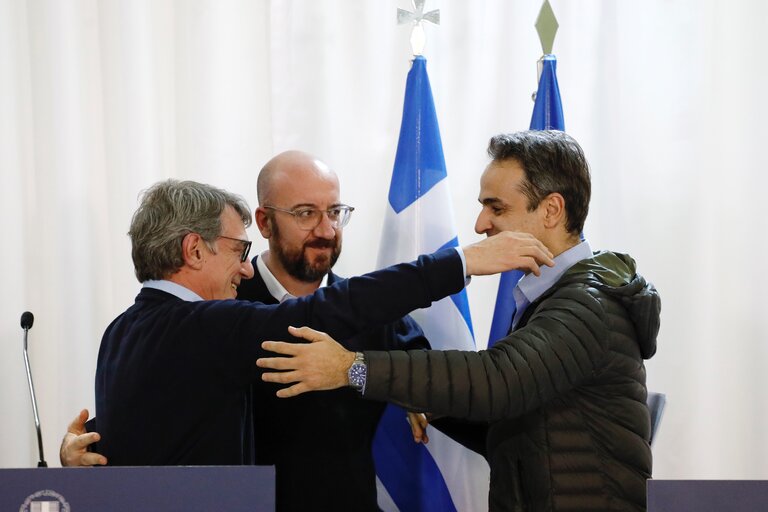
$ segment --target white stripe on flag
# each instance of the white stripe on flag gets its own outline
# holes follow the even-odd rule
[[[397,214],[391,206],[387,204],[378,262],[379,268],[415,259],[418,255],[433,253],[457,235],[452,225],[453,214],[447,180],[443,179],[424,195]],[[446,222],[446,217],[452,221]]]
[[[383,512],[398,512],[398,508],[386,488],[378,477],[376,478],[377,492],[377,499],[378,505]]]
[[[488,505],[488,487],[490,479],[490,471],[487,461],[481,456],[465,448],[432,427],[428,433],[430,440],[427,446],[442,474],[458,511],[467,511],[486,510]],[[451,298],[445,298],[435,303],[429,308],[416,311],[411,314],[422,328],[433,349],[443,350],[453,349],[464,350],[475,350],[474,343],[467,325]]]
[[[456,237],[448,180],[443,179],[422,196],[397,214],[389,203],[386,211],[378,264],[381,267],[413,259],[419,255],[434,252]],[[445,481],[456,509],[461,512],[470,512],[488,509],[489,466],[483,457],[465,448],[432,427],[429,431],[430,441],[427,446]],[[411,315],[420,325],[433,349],[475,350],[475,343],[469,327],[451,298],[445,298],[433,304],[430,308],[414,311]]]
[[[480,455],[463,447],[441,432],[434,428],[428,428],[429,442],[427,446],[441,472],[450,492],[457,510],[467,512],[487,510],[490,478],[490,470],[486,459]]]

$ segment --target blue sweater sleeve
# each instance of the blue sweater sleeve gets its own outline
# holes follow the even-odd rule
[[[434,301],[457,292],[463,288],[464,282],[461,258],[455,249],[446,249],[430,255],[422,256],[414,262],[401,264],[341,281],[320,289],[311,295],[286,301],[277,305],[267,305],[243,301],[210,301],[202,304],[201,329],[207,325],[214,326],[219,332],[211,332],[210,336],[230,341],[230,354],[246,368],[254,368],[253,360],[265,354],[259,346],[263,340],[290,340],[287,330],[287,326],[308,326],[327,333],[335,339],[348,338],[367,328],[395,321],[415,309],[427,307]],[[413,337],[413,332],[406,337]]]

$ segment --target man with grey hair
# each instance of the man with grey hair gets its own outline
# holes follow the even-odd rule
[[[132,253],[136,275],[143,285],[135,303],[109,325],[101,342],[96,373],[96,409],[101,440],[99,449],[112,465],[147,465],[246,464],[254,461],[253,436],[249,404],[253,382],[259,382],[260,373],[254,361],[263,354],[259,342],[284,336],[288,325],[310,325],[343,340],[369,327],[385,323],[462,289],[465,275],[481,275],[516,268],[539,272],[539,264],[553,264],[548,250],[532,236],[510,233],[456,250],[449,249],[396,266],[321,288],[312,294],[273,305],[232,300],[242,280],[251,278],[255,272],[247,256],[251,245],[244,231],[251,221],[247,204],[239,197],[219,189],[194,182],[169,180],[154,185],[145,193],[131,223]]]

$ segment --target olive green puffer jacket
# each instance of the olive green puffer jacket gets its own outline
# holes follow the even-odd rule
[[[661,301],[654,287],[635,272],[635,262],[628,256],[604,251],[574,265],[546,293],[527,308],[516,330],[485,352],[442,351],[365,352],[368,368],[365,398],[390,401],[412,409],[487,423],[486,454],[491,470],[489,506],[492,511],[644,511],[646,480],[651,477],[650,422],[646,401],[644,360],[655,354]]]

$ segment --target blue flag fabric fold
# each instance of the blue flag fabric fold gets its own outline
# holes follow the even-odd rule
[[[421,55],[414,59],[412,68],[407,77],[405,98],[401,128],[389,193],[389,203],[397,214],[430,190],[439,182],[447,177],[442,145],[430,84],[426,70],[426,60]]]
[[[530,125],[530,130],[556,130],[565,131],[564,119],[560,94],[556,73],[556,57],[552,55],[545,55],[542,60],[542,70],[540,78]],[[502,274],[500,278],[493,318],[488,341],[488,347],[492,346],[499,340],[508,335],[516,309],[512,291],[524,273],[514,270]]]
[[[565,131],[564,119],[560,94],[558,82],[556,74],[556,65],[557,63],[555,55],[547,55],[543,57],[542,70],[540,78],[530,125],[530,130],[556,130]]]

